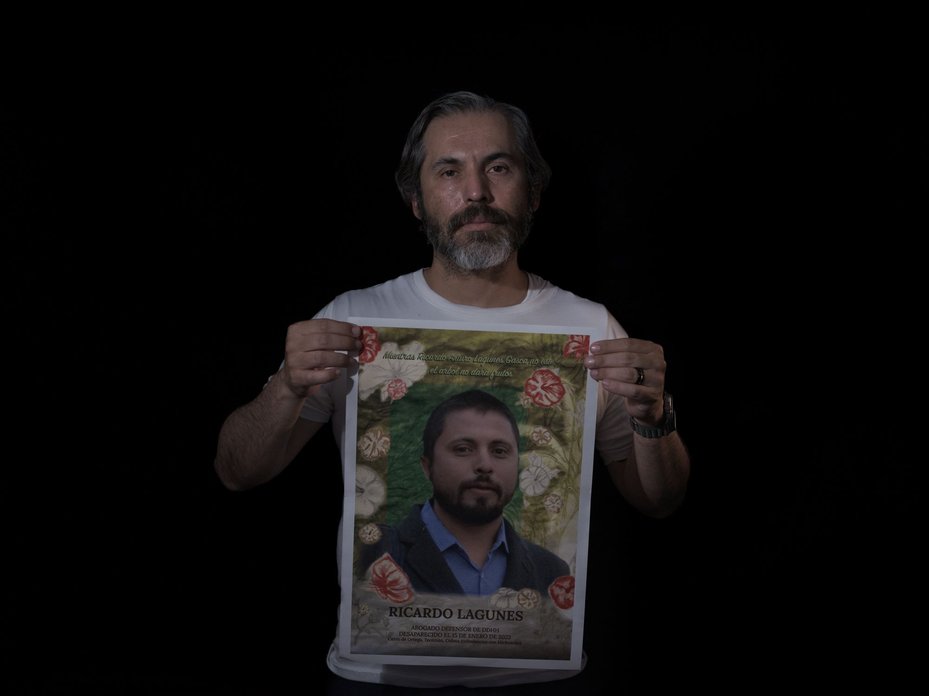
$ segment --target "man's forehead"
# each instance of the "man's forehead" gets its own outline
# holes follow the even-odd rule
[[[467,153],[477,150],[499,151],[514,154],[514,137],[508,121],[502,114],[495,112],[467,112],[469,113],[445,115],[435,118],[427,127],[424,137],[427,158],[433,159]]]
[[[492,429],[507,433],[511,440],[513,435],[510,421],[501,413],[491,410],[482,412],[473,408],[450,411],[446,416],[445,421],[444,434],[449,436],[478,435]]]

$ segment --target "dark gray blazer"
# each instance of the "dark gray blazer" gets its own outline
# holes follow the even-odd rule
[[[438,549],[421,518],[422,503],[413,506],[410,513],[395,527],[379,525],[383,537],[375,544],[361,546],[359,569],[366,573],[369,566],[386,552],[405,570],[415,591],[445,594],[463,594],[463,590]],[[509,551],[503,586],[516,590],[532,588],[545,595],[552,581],[561,576],[570,574],[569,566],[565,561],[547,549],[521,538],[508,522],[504,520],[506,539]]]

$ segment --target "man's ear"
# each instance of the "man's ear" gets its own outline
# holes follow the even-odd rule
[[[411,202],[411,209],[414,215],[417,219],[422,220],[423,218],[420,204],[418,198],[414,198]]]
[[[420,461],[423,472],[427,479],[431,482],[431,466],[430,461],[424,454]]]

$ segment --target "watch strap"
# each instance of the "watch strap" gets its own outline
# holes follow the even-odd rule
[[[664,413],[662,420],[657,426],[649,426],[639,423],[634,417],[630,416],[630,421],[633,431],[642,437],[649,439],[657,439],[666,436],[676,431],[676,415],[673,405],[673,400],[671,394],[665,392],[663,399]]]

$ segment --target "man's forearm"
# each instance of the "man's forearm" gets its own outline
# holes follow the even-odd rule
[[[689,477],[690,465],[689,456],[677,432],[659,438],[649,439],[634,434],[634,451],[628,459],[610,463],[608,468],[615,485],[627,500],[642,513],[656,518],[667,517],[679,506],[684,497]]]
[[[663,437],[651,439],[634,434],[636,474],[644,497],[651,507],[651,516],[663,517],[672,513],[683,500],[689,478],[690,466],[689,456],[679,435],[675,432]]]
[[[214,467],[223,484],[233,490],[247,489],[268,481],[281,472],[290,463],[294,453],[289,452],[288,444],[304,400],[296,396],[275,376],[256,399],[231,413],[224,423],[220,431]]]

